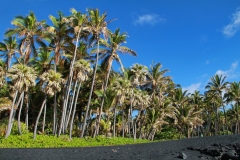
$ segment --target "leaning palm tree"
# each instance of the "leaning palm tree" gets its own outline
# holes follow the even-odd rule
[[[112,66],[113,61],[116,60],[120,65],[123,73],[124,71],[124,69],[120,58],[118,54],[119,53],[127,53],[134,56],[138,55],[136,53],[136,52],[125,46],[121,46],[122,43],[126,43],[126,40],[127,34],[125,33],[120,34],[120,30],[118,27],[114,33],[110,33],[109,40],[107,41],[103,39],[100,40],[101,45],[102,45],[107,48],[101,48],[99,51],[103,59],[103,65],[106,65],[107,74],[104,87],[104,89],[103,94],[104,96],[107,89],[109,77]],[[102,109],[104,104],[104,97],[103,95],[100,109],[100,114],[98,118],[98,122],[100,122]],[[97,134],[98,132],[99,124],[98,126],[97,124]]]
[[[50,43],[49,45],[50,47],[54,53],[54,69],[56,73],[57,71],[57,67],[59,64],[61,56],[68,50],[68,47],[72,45],[72,40],[71,34],[74,34],[74,31],[72,27],[70,27],[69,23],[70,23],[68,19],[64,16],[62,12],[58,12],[58,17],[55,17],[51,15],[49,17],[53,25],[47,27],[47,30],[50,35]],[[58,95],[54,94],[54,109],[56,112],[57,104],[57,96]],[[56,122],[54,122],[53,134],[56,134]],[[63,88],[65,89],[67,87],[66,84],[65,84]]]
[[[25,17],[21,16],[16,16],[12,22],[12,24],[17,28],[7,30],[5,33],[5,36],[10,37],[13,35],[18,35],[20,39],[19,50],[21,56],[24,56],[24,63],[28,63],[29,57],[30,59],[30,57],[32,53],[35,58],[37,55],[37,53],[35,43],[43,47],[46,47],[45,41],[44,43],[45,37],[47,40],[48,35],[45,31],[44,28],[46,25],[45,21],[42,21],[38,22],[36,17],[34,13],[32,12],[31,11],[29,15]]]
[[[64,82],[64,79],[60,78],[63,76],[59,73],[54,71],[54,70],[50,70],[46,72],[45,72],[39,77],[42,82],[43,82],[42,89],[42,90],[45,94],[44,99],[41,106],[40,110],[37,117],[34,129],[34,134],[33,139],[37,138],[36,137],[36,133],[39,119],[41,115],[42,111],[44,107],[46,108],[47,95],[48,96],[52,96],[57,92],[61,91],[61,86]],[[44,118],[45,120],[45,116],[44,114]],[[44,124],[43,127],[44,129]]]
[[[5,62],[7,65],[7,71],[11,66],[11,64],[12,56],[16,56],[14,55],[18,52],[17,45],[18,47],[17,41],[15,37],[8,37],[8,38],[3,40],[4,42],[5,43],[0,42],[0,51],[3,52],[0,56],[0,57],[4,57],[6,62]]]
[[[89,20],[87,23],[88,30],[92,35],[92,36],[89,41],[91,47],[92,46],[96,43],[97,43],[96,61],[95,64],[94,71],[93,75],[91,88],[90,92],[86,109],[84,121],[81,135],[80,137],[82,138],[84,134],[84,132],[86,125],[87,117],[91,101],[92,94],[95,81],[96,74],[98,62],[99,56],[98,58],[99,52],[99,45],[100,35],[103,34],[106,38],[107,36],[107,26],[108,22],[106,22],[106,18],[107,16],[106,12],[101,15],[99,14],[99,10],[97,9],[91,9],[89,10],[88,11]]]
[[[11,69],[10,68],[7,74],[7,77],[10,78],[13,84],[13,89],[15,92],[14,97],[12,102],[11,111],[9,116],[9,120],[8,127],[5,137],[6,138],[10,135],[15,115],[16,109],[17,109],[20,102],[21,101],[22,101],[19,110],[18,120],[19,130],[20,132],[20,117],[22,106],[22,105],[24,98],[24,92],[26,92],[30,89],[28,88],[35,86],[36,74],[34,69],[23,64],[14,64]],[[21,93],[18,101],[15,105],[16,99],[18,97],[18,93]]]

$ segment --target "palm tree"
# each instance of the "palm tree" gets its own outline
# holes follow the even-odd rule
[[[51,51],[48,50],[50,49],[44,48],[40,48],[38,53],[38,57],[36,57],[36,59],[31,61],[31,63],[32,63],[35,70],[38,71],[39,74],[41,74],[48,71],[48,70],[52,69],[52,63],[53,57],[51,55]]]
[[[127,98],[127,96],[129,93],[131,85],[131,83],[128,77],[128,73],[125,71],[122,76],[118,76],[111,84],[111,88],[112,88],[117,91],[116,97],[117,95],[117,105],[122,107],[122,135],[124,138],[124,130],[125,126],[124,115],[124,103]],[[113,137],[115,137],[115,132],[116,116],[116,105],[114,108],[114,114],[113,131]]]
[[[6,61],[7,67],[7,71],[10,68],[11,64],[12,56],[16,56],[15,55],[18,51],[17,47],[18,45],[15,37],[8,37],[8,38],[3,40],[4,42],[5,43],[0,42],[0,51],[4,53],[0,55],[0,57],[4,57]]]
[[[100,40],[100,42],[105,48],[101,48],[99,51],[100,54],[103,54],[103,64],[106,65],[107,65],[107,74],[105,82],[103,95],[105,95],[106,89],[107,91],[108,81],[109,77],[112,66],[112,63],[115,59],[120,65],[123,73],[124,71],[124,69],[120,58],[118,54],[118,52],[121,53],[128,53],[131,55],[135,56],[137,55],[135,51],[132,50],[125,46],[121,46],[122,43],[126,43],[126,40],[127,34],[125,33],[120,34],[120,28],[116,29],[115,33],[110,33],[109,40],[110,41],[107,41],[103,39]],[[103,96],[100,109],[100,114],[98,118],[98,122],[100,122],[102,110],[104,103],[104,96]],[[99,124],[98,126],[97,124],[97,134],[98,132]]]
[[[20,38],[19,51],[21,56],[24,56],[24,63],[28,63],[28,61],[32,53],[36,58],[37,54],[35,43],[43,47],[46,47],[44,40],[47,39],[48,35],[43,28],[46,27],[45,21],[42,21],[38,22],[34,13],[32,12],[31,11],[29,15],[25,17],[21,16],[16,16],[12,22],[12,24],[17,28],[7,30],[5,33],[5,36],[10,37],[13,35],[18,35],[21,39]]]
[[[231,104],[231,108],[227,110],[228,119],[230,124],[232,133],[238,134],[240,133],[239,124],[239,116],[240,112],[239,114],[240,107],[236,102],[235,104]],[[235,131],[233,131],[233,128],[235,128]],[[236,127],[233,127],[234,126]]]
[[[203,95],[200,94],[200,91],[193,91],[195,92],[191,94],[190,97],[190,104],[194,107],[195,111],[202,110],[203,110],[203,105],[204,107],[203,101],[204,103],[203,99]],[[200,127],[202,126],[196,126],[197,132],[199,137],[199,135]],[[197,116],[203,118],[203,114],[202,112]]]
[[[180,130],[181,136],[186,130],[187,134],[187,137],[190,138],[190,129],[191,131],[194,126],[200,126],[202,125],[204,121],[199,117],[198,116],[201,112],[201,110],[198,110],[196,111],[193,106],[189,105],[190,104],[186,104],[178,108],[176,108],[175,112],[176,120],[175,118],[175,123]]]
[[[134,87],[141,86],[146,83],[146,77],[148,74],[148,68],[146,66],[139,64],[134,64],[134,65],[130,67],[131,74],[130,78],[132,78],[131,81],[132,79],[132,83]]]
[[[53,70],[48,70],[50,71],[45,72],[39,77],[42,82],[43,82],[42,89],[42,90],[45,94],[44,99],[41,106],[40,110],[37,117],[34,129],[34,134],[33,139],[37,138],[36,137],[36,133],[39,119],[41,115],[42,111],[44,107],[46,108],[47,95],[52,96],[57,92],[61,91],[61,85],[62,85],[64,81],[61,77],[63,76],[60,73],[56,72]],[[45,114],[44,116],[44,121],[45,119]],[[44,129],[44,124],[43,127]]]
[[[240,82],[232,82],[231,84],[230,82],[230,87],[228,88],[226,93],[224,95],[225,99],[226,97],[226,102],[228,103],[233,102],[235,103],[237,107],[235,107],[236,109],[236,115],[237,119],[236,124],[236,132],[234,133],[240,133],[239,124],[240,123],[239,118],[239,113],[238,108],[240,107],[238,107],[240,104]]]
[[[72,37],[69,35],[74,33],[74,29],[69,26],[69,22],[66,17],[65,18],[62,12],[58,12],[58,18],[51,15],[50,14],[49,18],[53,24],[53,26],[51,26],[47,27],[47,29],[50,34],[51,35],[50,40],[51,41],[49,45],[54,51],[54,59],[55,57],[54,64],[54,68],[55,72],[57,70],[57,66],[59,63],[61,54],[63,54],[69,45],[70,43],[71,45]]]
[[[72,133],[73,121],[75,116],[76,108],[78,97],[80,91],[81,83],[87,80],[88,78],[88,74],[92,72],[92,70],[90,66],[90,63],[82,59],[81,59],[77,61],[76,61],[74,65],[73,72],[74,70],[74,79],[76,79],[76,82],[75,82],[78,86],[77,92],[75,97],[75,101],[73,105],[74,105],[72,116],[70,124],[70,129],[69,133],[70,139],[72,135]],[[73,96],[72,101],[74,100],[74,96]],[[70,111],[69,115],[69,117],[71,113]],[[76,90],[74,87],[74,91]],[[76,94],[72,94],[74,95]]]
[[[91,88],[90,92],[86,109],[84,121],[81,135],[80,137],[82,138],[84,134],[84,132],[86,125],[87,117],[91,101],[92,94],[95,81],[96,74],[98,62],[99,47],[99,43],[101,32],[106,38],[107,34],[107,26],[108,22],[105,21],[107,16],[105,12],[101,15],[99,15],[99,10],[97,9],[91,9],[89,10],[88,11],[89,16],[89,20],[87,23],[88,30],[92,35],[92,36],[89,41],[91,47],[94,43],[97,43],[97,45],[96,59],[93,76]]]
[[[222,103],[218,107],[220,108],[222,105],[225,119],[225,124],[227,124],[227,119],[226,115],[225,106],[223,103],[223,97],[222,92],[225,91],[225,90],[227,86],[228,82],[225,82],[226,76],[223,77],[221,74],[220,77],[217,73],[215,76],[211,77],[211,82],[209,82],[205,88],[208,89],[208,92],[211,92],[220,98]]]
[[[24,102],[23,101],[24,96],[24,92],[26,92],[30,89],[28,88],[35,86],[36,74],[33,68],[27,66],[23,64],[14,64],[11,69],[10,67],[8,74],[7,72],[7,77],[11,79],[12,83],[14,84],[13,88],[15,91],[14,99],[13,100],[10,114],[9,119],[8,128],[5,137],[6,138],[10,135],[15,115],[16,109],[17,108],[20,101]],[[19,110],[18,122],[19,126],[19,131],[20,129],[20,113],[21,115],[22,103]],[[17,106],[15,103],[18,93],[22,93],[21,94],[17,103]],[[14,108],[15,106],[16,105],[16,108]]]
[[[76,42],[73,57],[71,62],[69,74],[68,81],[69,86],[68,84],[66,91],[66,96],[64,99],[65,102],[64,102],[61,121],[59,132],[58,136],[59,134],[60,136],[61,129],[66,130],[63,128],[63,124],[65,120],[67,107],[68,107],[68,102],[70,91],[70,90],[72,83],[73,71],[73,67],[75,62],[78,46],[79,39],[81,38],[80,36],[84,31],[86,33],[86,29],[85,24],[87,20],[87,16],[85,14],[81,14],[81,13],[76,11],[76,10],[72,8],[71,10],[72,14],[70,18],[70,23],[73,29],[76,36]],[[85,38],[86,36],[85,34]]]
[[[166,70],[168,69],[161,70],[162,66],[161,62],[156,64],[152,63],[152,65],[150,67],[149,74],[148,72],[146,83],[145,81],[145,86],[148,90],[149,89],[153,99],[157,96],[158,96],[160,101],[162,100],[163,96],[166,91],[168,85],[169,85],[171,78],[170,76],[164,76],[164,74],[170,70]]]

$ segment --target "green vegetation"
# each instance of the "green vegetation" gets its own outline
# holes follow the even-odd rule
[[[136,52],[124,45],[128,36],[126,32],[120,32],[119,28],[112,32],[107,26],[111,21],[107,21],[107,13],[101,14],[98,9],[90,9],[84,14],[72,8],[70,15],[65,16],[60,11],[56,17],[50,15],[51,24],[46,24],[46,20],[38,21],[33,11],[27,16],[16,16],[12,22],[13,27],[5,32],[5,39],[0,44],[0,97],[0,130],[1,142],[0,147],[44,147],[112,145],[145,142],[149,140],[166,140],[186,137],[207,136],[226,134],[240,133],[239,125],[240,87],[240,82],[227,82],[224,75],[214,75],[206,86],[206,90],[203,95],[198,91],[191,93],[182,89],[181,85],[175,84],[171,76],[165,76],[169,69],[163,69],[161,63],[152,63],[149,67],[139,64],[134,64],[128,68],[123,67],[120,55],[126,53],[132,56],[137,56]],[[121,71],[115,71],[112,66],[113,61],[120,63]],[[226,108],[229,104],[232,108]],[[86,141],[83,137],[88,137]]]
[[[139,139],[135,141],[131,138],[121,138],[123,137],[108,138],[104,136],[98,136],[94,138],[89,137],[85,137],[82,139],[75,137],[71,139],[69,139],[68,135],[61,135],[60,137],[49,135],[38,135],[38,138],[35,140],[33,140],[33,136],[31,132],[27,134],[19,135],[11,135],[6,139],[3,138],[5,137],[0,137],[0,148],[50,148],[71,147],[82,147],[103,146],[123,145],[130,144],[147,143],[150,141],[146,140],[139,140]]]

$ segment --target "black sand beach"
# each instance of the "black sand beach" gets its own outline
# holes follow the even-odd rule
[[[66,160],[70,159],[87,160],[110,160],[119,159],[126,160],[130,159],[135,160],[161,160],[184,159],[194,160],[197,159],[205,159],[234,160],[240,160],[240,135],[231,135],[227,136],[205,137],[177,140],[173,141],[157,142],[145,144],[130,145],[118,146],[102,147],[72,148],[61,148],[57,149],[53,148],[49,149],[0,149],[0,160]]]

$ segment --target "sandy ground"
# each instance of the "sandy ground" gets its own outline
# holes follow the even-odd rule
[[[185,159],[193,160],[198,159],[205,159],[234,160],[240,160],[240,135],[231,135],[227,136],[206,137],[186,139],[172,141],[158,142],[144,144],[130,145],[119,146],[101,147],[76,148],[42,149],[0,149],[0,160],[72,160],[70,159],[77,160],[116,160],[120,159],[125,160],[162,160]]]

